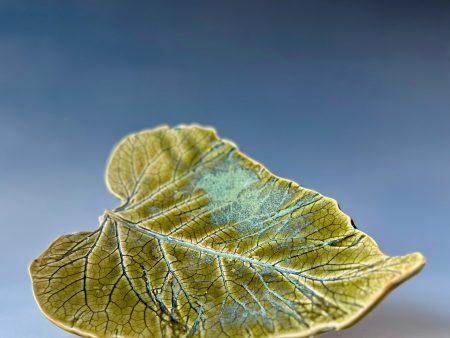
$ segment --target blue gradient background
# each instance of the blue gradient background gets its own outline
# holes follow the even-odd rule
[[[387,254],[398,255],[420,250],[429,260],[423,272],[394,291],[375,311],[353,329],[327,337],[443,337],[450,332],[450,237],[450,6],[443,1],[222,1],[189,2],[121,1],[0,1],[0,192],[1,226],[0,313],[1,337],[70,337],[43,318],[34,302],[27,272],[28,263],[40,254],[52,240],[65,233],[94,229],[103,210],[118,204],[104,186],[104,168],[114,143],[130,132],[163,124],[198,123],[216,127],[220,135],[236,142],[244,152],[266,165],[273,172],[337,199],[360,229],[374,237]]]

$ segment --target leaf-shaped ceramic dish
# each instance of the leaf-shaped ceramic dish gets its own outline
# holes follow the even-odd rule
[[[106,181],[111,192],[123,202],[120,207],[104,212],[97,230],[62,236],[31,264],[30,271],[35,297],[43,313],[58,326],[84,337],[234,337],[307,336],[350,326],[365,314],[394,287],[420,270],[426,260],[419,252],[399,257],[386,257],[370,237],[353,227],[350,218],[340,211],[335,200],[273,175],[260,164],[239,152],[235,145],[217,137],[214,130],[197,126],[181,126],[176,128],[163,127],[130,135],[120,142],[112,154],[107,168]]]

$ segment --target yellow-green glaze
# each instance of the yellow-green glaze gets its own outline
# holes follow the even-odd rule
[[[257,337],[288,336],[303,337],[350,326],[366,313],[394,287],[420,270],[426,261],[420,253],[397,257],[385,256],[370,237],[352,226],[350,218],[338,209],[336,201],[272,174],[260,164],[239,152],[234,144],[218,138],[214,130],[197,126],[181,126],[176,128],[162,127],[133,134],[122,140],[112,153],[106,173],[106,180],[109,190],[122,201],[121,207],[104,212],[97,230],[61,236],[31,265],[30,270],[35,297],[43,313],[58,326],[84,337]]]

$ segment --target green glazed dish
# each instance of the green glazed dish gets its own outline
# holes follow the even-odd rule
[[[42,312],[59,327],[83,337],[289,337],[305,337],[348,327],[355,323],[395,287],[419,271],[426,261],[419,252],[392,258],[383,254],[373,239],[353,226],[350,218],[340,210],[335,200],[276,176],[261,165],[240,152],[234,143],[218,138],[214,130],[194,125],[171,128],[165,126],[129,135],[119,143],[111,155],[106,173],[106,182],[109,189],[122,203],[119,207],[107,211],[100,217],[100,225],[95,230],[62,236],[53,242],[47,250],[30,265],[30,272],[35,298]]]

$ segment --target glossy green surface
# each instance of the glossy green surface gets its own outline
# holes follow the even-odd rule
[[[85,337],[247,337],[292,336],[303,337],[329,330],[344,328],[354,323],[395,286],[420,270],[425,261],[423,255],[416,253],[398,257],[385,257],[372,239],[352,226],[350,218],[340,211],[335,201],[287,180],[276,177],[261,165],[239,152],[233,144],[218,138],[213,130],[196,126],[182,126],[175,128],[163,127],[130,135],[117,146],[111,156],[106,175],[107,184],[111,192],[122,201],[121,207],[106,211],[95,231],[61,236],[30,267],[35,297],[44,314],[58,326]]]

